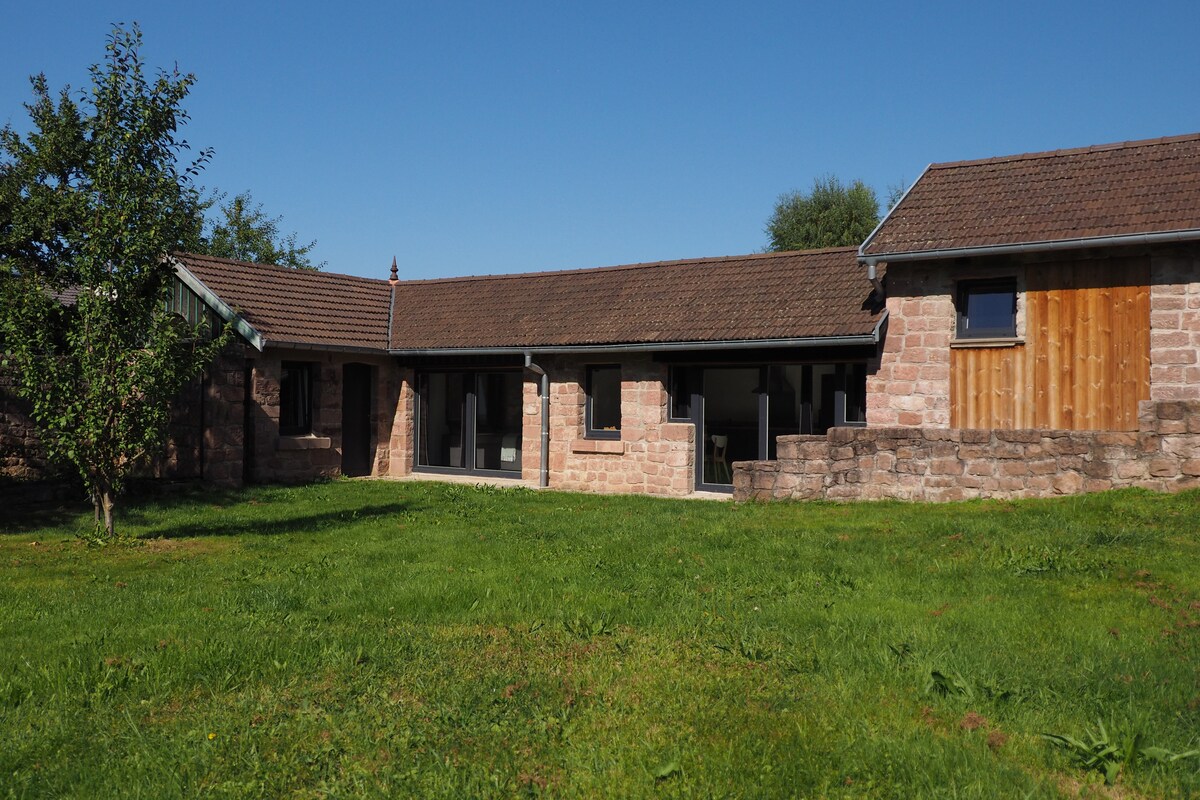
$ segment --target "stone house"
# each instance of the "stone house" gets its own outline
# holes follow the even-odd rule
[[[178,254],[180,288],[238,328],[242,341],[211,371],[204,420],[204,477],[217,482],[299,480],[333,474],[399,476],[416,473],[505,477],[554,488],[684,495],[699,491],[730,492],[735,461],[773,458],[778,434],[822,434],[832,427],[866,425],[866,374],[876,369],[883,309],[858,267],[853,247],[567,271],[418,281],[375,280]]]
[[[1133,486],[1169,490],[1200,486],[1200,162],[1200,136],[1194,135],[930,166],[858,250],[869,279],[882,280],[887,318],[878,367],[867,376],[867,429],[779,440],[780,459],[748,464],[739,477],[739,496],[946,499],[983,496],[1031,496]]]
[[[296,481],[337,474],[399,476],[411,473],[503,477],[552,488],[682,495],[733,491],[736,497],[956,499],[977,496],[1032,496],[1134,485],[1170,491],[1200,484],[1200,135],[930,166],[861,247],[654,263],[571,271],[410,281],[380,280],[177,254],[177,307],[216,314],[237,329],[241,339],[210,372],[175,440],[170,461],[215,482]]]

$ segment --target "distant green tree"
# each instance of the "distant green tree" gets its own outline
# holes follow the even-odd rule
[[[302,246],[298,242],[298,234],[294,232],[284,238],[279,234],[282,216],[271,218],[264,212],[261,204],[254,203],[250,191],[244,191],[223,204],[224,194],[209,202],[218,207],[219,217],[211,226],[200,247],[202,252],[219,257],[251,262],[281,265],[299,269],[320,270],[325,263],[313,264],[308,255],[316,245],[316,240]]]
[[[210,157],[209,150],[180,167],[179,159],[188,146],[177,134],[188,118],[181,105],[195,79],[177,71],[147,78],[139,53],[142,35],[137,26],[113,28],[102,63],[90,67],[91,89],[76,102],[66,87],[55,97],[42,74],[31,79],[34,100],[26,106],[32,127],[25,137],[8,125],[0,133],[0,343],[3,347],[3,366],[14,371],[16,392],[28,402],[48,456],[76,467],[95,506],[98,538],[114,537],[113,507],[130,471],[162,451],[172,399],[211,362],[227,339],[187,325],[166,307],[175,276],[168,254],[198,244],[201,200],[192,180]]]
[[[770,241],[769,250],[774,251],[798,250],[857,245],[864,241],[879,222],[879,206],[874,190],[857,180],[847,187],[832,175],[815,180],[811,193],[789,192],[779,198],[766,228]]]

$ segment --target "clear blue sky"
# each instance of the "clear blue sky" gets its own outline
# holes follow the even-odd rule
[[[331,271],[385,277],[393,255],[408,278],[567,268],[754,252],[766,246],[763,227],[777,196],[827,173],[868,182],[885,200],[889,186],[911,183],[929,163],[1200,131],[1200,7],[1192,2],[815,3],[785,2],[409,3],[103,2],[12,3],[4,12],[5,41],[0,53],[0,122],[24,127],[29,74],[44,70],[53,86],[86,84],[86,66],[101,59],[109,22],[141,22],[147,63],[196,73],[186,138],[217,153],[202,182],[232,194],[247,189],[304,240],[317,239],[316,255]]]

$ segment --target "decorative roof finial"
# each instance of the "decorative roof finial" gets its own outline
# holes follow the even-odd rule
[[[390,272],[389,283],[394,286],[399,283],[397,261],[394,255]]]

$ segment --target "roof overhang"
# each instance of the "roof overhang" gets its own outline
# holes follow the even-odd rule
[[[391,348],[387,353],[396,356],[552,355],[567,354],[609,354],[695,350],[740,350],[790,347],[797,348],[878,345],[882,325],[888,314],[884,311],[871,333],[845,336],[805,337],[745,340],[630,343],[585,345],[552,345],[444,348]]]
[[[1061,251],[1093,247],[1111,247],[1200,241],[1200,229],[1186,229],[1165,232],[1092,237],[959,248],[950,248],[898,253],[883,253],[867,255],[863,252],[870,242],[869,238],[860,249],[858,259],[860,263],[872,267],[881,262],[892,263],[996,255]]]
[[[268,342],[272,348],[299,350],[324,351],[353,353],[367,355],[386,356],[389,352],[383,347],[377,347],[320,343],[273,339]],[[268,343],[264,339],[264,344]]]
[[[262,352],[266,345],[266,338],[231,307],[221,299],[175,257],[171,256],[171,260],[174,265],[176,276],[207,305],[258,351]]]

